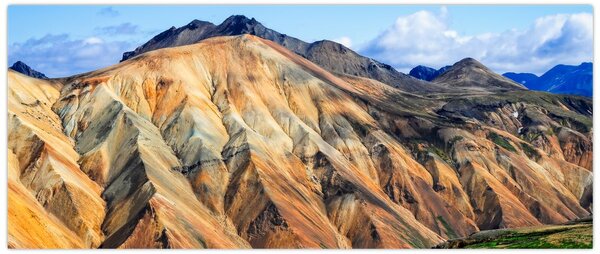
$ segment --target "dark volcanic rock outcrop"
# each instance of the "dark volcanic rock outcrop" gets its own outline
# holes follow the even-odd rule
[[[34,78],[43,79],[48,79],[48,77],[44,75],[44,74],[33,69],[29,66],[23,62],[19,61],[17,61],[9,68],[15,71]]]
[[[421,65],[419,65],[412,69],[409,73],[409,75],[415,77],[415,78],[427,81],[431,81],[448,70],[451,66],[445,66],[437,70],[436,69]]]

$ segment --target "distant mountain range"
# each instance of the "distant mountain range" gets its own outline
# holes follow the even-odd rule
[[[531,90],[544,91],[559,94],[567,94],[580,95],[590,97],[593,95],[593,63],[585,62],[578,66],[566,65],[557,65],[539,77],[531,73],[516,73],[512,72],[504,73],[503,76],[523,85]],[[410,70],[409,75],[421,80],[432,81],[444,73],[449,69],[448,65],[437,70],[426,66],[420,65]]]
[[[539,77],[534,74],[528,73],[516,73],[510,72],[502,75],[526,86],[532,90],[544,91],[561,94],[569,94],[580,95],[590,97],[593,95],[593,64],[589,62],[585,62],[577,66],[571,65],[557,65]]]
[[[33,69],[22,61],[17,61],[9,68],[15,71],[31,77],[42,79],[48,79],[48,77],[42,73],[37,71]]]

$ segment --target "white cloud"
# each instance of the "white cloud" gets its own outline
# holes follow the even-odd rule
[[[10,64],[19,60],[24,62],[49,77],[62,77],[94,70],[112,65],[119,62],[122,53],[133,48],[133,44],[122,41],[108,41],[102,38],[95,36],[82,39],[73,39],[67,34],[60,35],[47,35],[41,38],[33,38],[24,42],[14,43],[9,46],[9,50],[8,59]]]
[[[426,65],[437,68],[456,62],[465,57],[473,57],[498,72],[512,71],[542,73],[557,64],[578,64],[584,61],[593,61],[593,16],[587,13],[573,14],[560,14],[541,17],[536,20],[525,30],[508,30],[501,33],[487,33],[471,35],[462,35],[449,27],[449,15],[447,9],[442,8],[438,14],[427,11],[420,11],[407,16],[398,17],[394,24],[366,45],[358,50],[363,54],[392,65],[401,70],[406,70],[418,65]]]
[[[333,41],[341,44],[349,48],[352,48],[352,42],[351,38],[347,37],[348,36],[344,36],[339,38],[333,39]]]
[[[91,45],[98,44],[102,44],[103,42],[104,41],[100,38],[96,37],[88,37],[90,38],[86,38],[83,42],[86,44]]]

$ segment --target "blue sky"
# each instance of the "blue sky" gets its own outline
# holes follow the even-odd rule
[[[21,60],[51,77],[64,76],[97,69],[118,62],[123,51],[132,50],[158,33],[172,26],[182,26],[194,19],[206,20],[218,24],[230,15],[241,14],[255,18],[269,28],[310,42],[323,39],[338,41],[363,54],[392,65],[401,71],[407,71],[413,66],[421,64],[438,68],[466,57],[474,57],[498,72],[512,71],[541,73],[557,63],[574,64],[592,60],[592,7],[588,5],[503,6],[415,5],[343,6],[296,6],[292,5],[268,6],[204,5],[184,6],[129,6],[125,5],[105,6],[93,5],[77,6],[55,5],[49,6],[11,5],[8,11],[8,26],[9,64]]]

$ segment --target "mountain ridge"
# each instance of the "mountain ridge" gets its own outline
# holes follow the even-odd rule
[[[329,71],[335,73],[359,76],[374,79],[405,91],[422,94],[437,91],[446,91],[446,89],[431,83],[422,81],[411,76],[399,72],[390,66],[367,57],[362,56],[341,44],[325,40],[309,43],[303,41],[291,36],[277,32],[264,26],[254,18],[250,19],[242,15],[232,15],[219,25],[206,25],[207,29],[194,32],[186,26],[178,28],[173,27],[160,34],[133,51],[124,53],[121,62],[142,53],[159,48],[178,46],[190,44],[215,36],[223,36],[249,34],[273,41],[319,65]],[[326,49],[332,47],[340,49],[334,51]],[[328,52],[322,55],[318,52]]]

